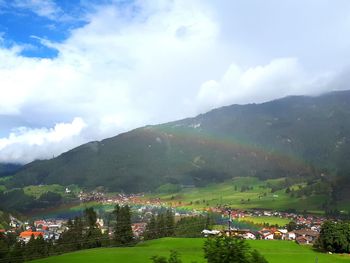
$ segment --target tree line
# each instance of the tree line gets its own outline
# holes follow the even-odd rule
[[[314,246],[320,250],[335,253],[350,253],[350,222],[345,222],[327,221],[323,223],[321,229],[320,234]]]
[[[149,222],[146,227],[144,234],[144,239],[147,240],[160,238],[165,237],[200,237],[202,229],[210,229],[213,224],[213,219],[209,214],[205,216],[182,217],[179,221],[175,222],[175,216],[173,212],[169,209],[164,212],[156,215],[152,215]]]

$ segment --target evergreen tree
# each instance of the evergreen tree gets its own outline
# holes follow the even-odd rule
[[[146,227],[144,235],[144,237],[146,240],[155,239],[158,237],[157,230],[157,225],[155,216],[152,213],[152,215],[149,222]]]
[[[166,211],[165,218],[165,225],[166,227],[165,232],[165,236],[170,237],[170,236],[174,236],[175,230],[175,218],[173,213],[170,208]]]
[[[121,206],[117,205],[113,213],[115,215],[116,219],[116,223],[114,229],[114,241],[116,245],[118,245],[123,246],[132,244],[134,240],[131,224],[131,213],[130,209],[128,205],[120,207]]]
[[[0,259],[4,262],[8,262],[9,256],[9,249],[8,245],[6,241],[6,238],[1,232],[0,237]]]
[[[212,220],[209,216],[203,217],[205,216],[196,216],[192,217],[188,217],[182,218],[176,223],[175,233],[175,236],[180,237],[201,237],[201,233],[203,229],[210,229],[212,224]]]
[[[84,247],[87,248],[101,247],[102,243],[102,235],[101,231],[97,226],[96,221],[97,223],[97,214],[94,210],[93,208],[86,208],[84,212],[84,221],[86,230],[83,236],[84,242]]]
[[[58,250],[62,252],[67,252],[72,251],[79,250],[83,248],[83,223],[80,217],[75,217],[73,221],[71,220],[70,219],[67,223],[67,227],[68,229],[64,232],[62,233],[58,241]]]
[[[166,224],[165,217],[163,213],[157,215],[157,221],[156,219],[157,225],[158,238],[159,237],[165,237],[166,235]]]
[[[25,248],[25,260],[27,261],[35,259],[40,257],[37,253],[37,251],[35,239],[33,234],[30,239],[26,245]]]
[[[11,263],[19,263],[24,261],[24,257],[25,245],[22,241],[17,241],[12,248],[10,253]]]

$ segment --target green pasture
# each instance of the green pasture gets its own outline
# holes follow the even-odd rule
[[[107,263],[144,263],[151,262],[150,257],[154,255],[159,255],[168,256],[170,250],[175,250],[179,252],[184,263],[189,263],[195,261],[198,263],[206,262],[203,257],[203,252],[202,248],[205,239],[185,238],[165,238],[151,241],[139,244],[135,247],[121,248],[105,248],[85,250],[33,261],[37,263],[56,263],[60,262],[71,263],[81,262],[88,263],[102,262]],[[350,255],[332,255],[316,252],[309,246],[301,246],[289,241],[275,241],[255,240],[248,242],[251,246],[261,252],[270,263],[312,263],[316,262],[321,263],[333,263],[350,262]]]
[[[260,225],[266,224],[273,225],[284,226],[290,222],[291,220],[289,219],[272,216],[272,217],[267,216],[263,216],[257,217],[253,216],[255,217],[247,217],[237,219],[240,221],[250,222],[254,224],[262,224]]]
[[[40,197],[43,194],[50,191],[61,195],[64,196],[66,196],[67,195],[65,191],[66,187],[58,184],[53,184],[49,185],[33,185],[27,186],[23,188],[24,193],[28,195],[33,196],[36,198]],[[68,187],[72,194],[77,195],[80,190],[77,186],[73,185],[72,185]]]
[[[306,198],[302,198],[292,197],[288,194],[286,194],[284,189],[271,193],[271,188],[266,186],[267,182],[254,177],[247,177],[243,178],[238,178],[222,183],[199,188],[187,188],[177,193],[171,194],[151,194],[146,196],[146,198],[159,198],[163,201],[175,206],[180,206],[195,209],[227,205],[239,209],[247,209],[260,208],[278,210],[295,209],[299,211],[309,210],[316,211],[322,211],[321,206],[326,197],[319,195],[310,196]],[[274,180],[268,180],[270,184],[279,184],[281,179],[276,179]],[[246,191],[241,191],[242,186],[249,186],[250,189]]]

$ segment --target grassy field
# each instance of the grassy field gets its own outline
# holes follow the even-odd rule
[[[65,192],[65,187],[57,184],[52,184],[54,185],[30,186],[24,187],[23,190],[25,194],[36,197],[37,198],[41,196],[44,193],[48,192],[48,191],[56,193],[63,195]]]
[[[65,195],[65,191],[66,187],[56,184],[54,184],[50,185],[33,185],[22,188],[25,194],[33,196],[37,198],[41,196],[44,193],[48,192],[48,191],[63,195],[64,197]],[[71,185],[70,187],[69,185],[69,190],[75,194],[76,196],[80,190],[77,186],[73,185]]]
[[[260,217],[250,217],[240,218],[239,221],[243,221],[250,222],[254,224],[266,224],[273,225],[284,226],[290,222],[291,220],[285,218],[275,217],[262,216]]]
[[[99,262],[108,263],[125,263],[144,263],[151,262],[150,258],[154,255],[159,255],[168,256],[170,250],[175,250],[179,252],[184,263],[189,263],[195,261],[198,263],[206,262],[203,257],[203,248],[204,239],[182,238],[165,238],[157,240],[149,241],[130,248],[108,248],[85,250],[39,260],[32,261],[38,263],[59,263],[57,262],[74,263],[78,262],[91,263]],[[330,255],[316,252],[312,250],[310,246],[300,246],[293,242],[283,241],[274,241],[256,240],[258,241],[247,241],[252,247],[260,251],[270,263],[314,263],[317,257],[319,263],[333,263],[350,262],[350,255]]]
[[[266,186],[267,181],[260,181],[259,179],[252,177],[246,177],[244,178],[236,178],[230,181],[219,184],[212,185],[201,188],[191,188],[185,189],[178,193],[170,194],[154,194],[146,196],[148,198],[159,198],[163,201],[171,204],[174,206],[179,206],[197,209],[222,205],[228,205],[235,208],[242,209],[262,208],[278,210],[291,209],[295,209],[299,211],[309,210],[316,211],[321,211],[321,204],[325,201],[325,196],[311,196],[305,199],[301,198],[293,197],[285,193],[285,189],[284,189],[271,193],[271,188]],[[270,184],[278,184],[281,179],[276,179],[274,180],[268,180]],[[253,188],[246,191],[241,191],[242,186],[248,186]]]

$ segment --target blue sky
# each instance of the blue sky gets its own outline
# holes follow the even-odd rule
[[[0,0],[0,162],[13,162],[26,163],[36,159],[50,158],[88,141],[100,140],[143,125],[160,123],[197,115],[217,107],[233,104],[258,103],[290,95],[314,95],[333,90],[348,89],[350,50],[350,2],[346,0],[331,1],[327,0],[286,1],[272,0],[224,0],[220,1],[202,0],[137,0],[133,1],[107,0],[100,1],[76,0]]]
[[[3,45],[9,47],[15,43],[26,47],[20,54],[28,57],[51,58],[57,56],[58,51],[52,48],[47,47],[41,43],[40,39],[47,39],[56,42],[61,42],[68,38],[71,30],[75,28],[83,26],[86,22],[84,20],[84,15],[87,11],[84,5],[79,4],[81,1],[72,1],[62,0],[53,2],[47,1],[50,5],[46,6],[41,3],[46,1],[6,1],[1,5],[0,20],[0,31],[4,40]],[[45,8],[50,10],[44,10]]]

